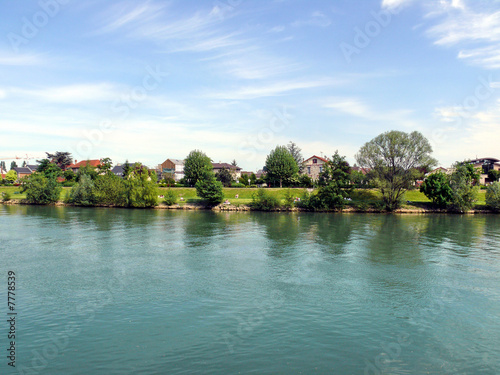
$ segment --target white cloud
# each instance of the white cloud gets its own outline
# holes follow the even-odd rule
[[[316,11],[311,14],[310,14],[308,18],[303,20],[299,20],[292,23],[292,26],[296,27],[303,26],[310,26],[323,27],[321,28],[328,27],[332,23],[330,18],[328,17],[323,13],[319,11]]]
[[[118,99],[121,92],[114,85],[107,83],[99,83],[97,84],[79,84],[47,88],[36,90],[14,89],[10,90],[15,94],[27,95],[32,96],[44,101],[66,103],[75,103],[103,101]]]
[[[447,47],[456,46],[462,48],[458,53],[458,58],[463,59],[474,65],[481,66],[490,69],[496,69],[500,68],[500,12],[498,8],[477,10],[473,8],[478,4],[469,2],[467,6],[463,0],[454,0],[450,1],[443,0],[433,5],[427,16],[439,17],[434,25],[427,30],[427,34],[434,39],[434,44]]]
[[[384,8],[394,9],[397,8],[410,5],[413,1],[414,0],[383,0],[381,6]]]
[[[43,62],[42,58],[38,55],[26,54],[15,54],[3,51],[0,51],[0,65],[13,66],[24,66],[37,65]]]
[[[5,90],[0,89],[0,99],[4,99],[6,96],[6,94]]]
[[[264,97],[280,96],[297,90],[310,89],[336,85],[342,83],[339,81],[334,81],[330,79],[317,80],[291,81],[283,81],[268,85],[248,86],[233,90],[222,92],[209,93],[207,96],[214,99],[228,99],[237,100],[254,99]]]

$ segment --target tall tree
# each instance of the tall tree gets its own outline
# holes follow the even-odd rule
[[[267,177],[270,182],[274,184],[274,183],[279,182],[280,188],[282,187],[283,183],[288,181],[298,173],[298,166],[296,161],[286,146],[278,146],[267,156],[266,160],[265,169],[267,173]]]
[[[108,157],[101,159],[98,169],[100,174],[101,173],[110,173],[110,172],[112,168],[112,162],[110,158]]]
[[[56,178],[62,175],[62,171],[60,167],[54,163],[50,162],[50,160],[46,159],[44,159],[40,161],[39,160],[39,164],[37,168],[37,172],[44,174],[47,177],[52,178]]]
[[[14,161],[12,161],[10,166],[10,170],[11,170],[18,167],[17,163]]]
[[[288,150],[295,160],[298,166],[300,175],[302,173],[303,173],[304,166],[302,164],[304,160],[302,155],[301,150],[294,142],[290,141],[287,147]]]
[[[398,131],[390,131],[380,135],[363,145],[356,155],[356,159],[360,166],[371,169],[375,180],[376,185],[380,188],[387,211],[391,211],[397,208],[401,203],[404,192],[411,187],[420,173],[417,168],[429,168],[438,162],[430,156],[432,149],[428,140],[420,133],[416,131],[409,133]]]
[[[216,179],[222,183],[224,187],[230,187],[233,180],[233,178],[228,168],[223,167],[219,172],[215,174]]]
[[[478,186],[474,186],[478,181],[480,177],[480,171],[471,164],[467,162],[457,163],[454,166],[454,170],[450,178],[450,185],[452,193],[451,208],[454,211],[462,213],[472,209],[477,199],[479,188]]]
[[[4,171],[6,170],[6,166],[5,161],[1,161],[0,164],[0,170],[4,170]]]
[[[238,167],[238,166],[237,162],[234,158],[231,163],[232,166],[237,167]]]
[[[73,160],[70,152],[61,152],[57,151],[53,154],[46,152],[46,153],[49,160],[57,165],[63,170],[72,163]]]
[[[192,150],[186,158],[184,162],[184,174],[186,180],[190,186],[195,186],[198,181],[207,178],[214,175],[212,163],[210,158],[206,154],[199,150]]]

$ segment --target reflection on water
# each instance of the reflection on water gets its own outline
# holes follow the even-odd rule
[[[499,369],[500,311],[500,220],[498,216],[325,214],[321,213],[272,213],[107,209],[63,207],[0,206],[1,274],[13,268],[19,276],[18,301],[23,320],[18,349],[18,363],[30,366],[34,351],[41,352],[60,328],[71,322],[80,330],[60,353],[35,371],[39,374],[107,374],[114,373],[153,374],[223,374],[246,373],[271,374],[348,374],[371,373],[412,374],[470,373],[493,374]],[[0,299],[6,299],[5,290],[0,290]],[[408,340],[401,346],[400,336]]]

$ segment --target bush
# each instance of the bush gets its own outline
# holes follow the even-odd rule
[[[500,182],[495,182],[491,184],[488,187],[486,194],[486,205],[495,211],[500,211]]]
[[[11,196],[9,192],[2,192],[2,195],[1,193],[3,201],[6,202],[10,200],[11,200]]]
[[[288,208],[292,208],[294,204],[294,200],[293,191],[290,189],[286,189],[283,196],[284,202],[284,203],[283,207]]]
[[[241,183],[239,183],[233,182],[231,185],[231,187],[236,188],[243,188],[247,186]]]
[[[121,178],[113,174],[107,174],[103,175],[99,175],[94,182],[94,187],[95,203],[102,205],[108,205],[125,206],[127,203],[126,198],[127,194],[126,189],[126,185],[125,181]]]
[[[472,165],[457,164],[455,170],[451,176],[450,181],[450,185],[452,192],[451,210],[453,211],[462,213],[472,209],[477,199],[478,187],[474,186],[474,182],[479,178],[479,174],[474,169]]]
[[[249,205],[253,208],[257,210],[267,211],[271,211],[276,209],[280,207],[279,199],[269,193],[265,190],[261,188],[257,192],[252,195],[252,203]]]
[[[420,192],[424,193],[428,199],[429,198],[432,201],[433,205],[439,208],[446,208],[453,199],[453,192],[450,185],[448,176],[441,172],[430,175],[427,179],[426,178],[420,187]]]
[[[177,203],[177,195],[172,189],[168,189],[165,194],[164,201],[164,202],[167,206],[171,206]]]
[[[27,201],[36,204],[48,204],[57,202],[59,198],[62,188],[57,182],[55,178],[48,178],[39,173],[34,173],[29,176],[23,178],[22,187],[22,192],[26,192]]]
[[[89,175],[83,174],[79,177],[79,182],[71,189],[70,198],[70,202],[80,205],[87,206],[92,206],[95,202],[94,187],[94,183]]]
[[[223,201],[224,197],[223,190],[223,186],[221,182],[216,180],[214,176],[210,176],[206,178],[200,180],[195,184],[197,195],[204,199],[209,206],[214,206],[219,204]]]

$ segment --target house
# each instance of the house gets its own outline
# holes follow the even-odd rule
[[[36,172],[38,168],[38,165],[32,165],[29,164],[25,166],[30,169],[32,172]]]
[[[173,176],[174,180],[177,182],[180,180],[184,177],[184,160],[178,159],[168,159],[158,166],[158,170],[160,171],[162,176],[165,174],[169,174]]]
[[[112,173],[117,176],[121,178],[125,177],[124,176],[124,169],[123,165],[115,165],[111,170]]]
[[[213,168],[213,172],[216,173],[220,172],[223,169],[228,169],[230,172],[233,178],[233,180],[238,181],[238,180],[241,176],[241,168],[227,163],[212,163]]]
[[[328,160],[322,157],[319,157],[315,155],[313,155],[313,156],[307,159],[302,162],[303,168],[303,173],[309,176],[312,180],[316,180],[319,178],[319,174],[323,171],[324,165]]]
[[[500,170],[500,159],[492,158],[488,158],[484,158],[469,160],[468,163],[472,164],[476,168],[480,168],[481,170],[480,180],[480,184],[483,185],[493,182],[488,177],[488,172],[492,170]]]
[[[354,171],[360,172],[364,175],[366,175],[372,170],[369,168],[365,168],[356,166],[352,166],[354,167],[351,167],[351,172]]]
[[[80,168],[81,167],[89,165],[95,168],[99,167],[101,163],[101,160],[95,159],[97,160],[88,160],[77,162],[77,160],[72,164],[71,164],[68,166],[67,166],[66,170],[70,169],[74,171],[73,172],[77,173]]]
[[[450,174],[451,170],[443,167],[439,167],[425,174],[425,177],[432,175],[432,174],[440,172],[446,174]]]
[[[22,178],[30,175],[34,172],[29,168],[25,167],[16,167],[12,169],[17,173],[18,180],[22,179]]]

